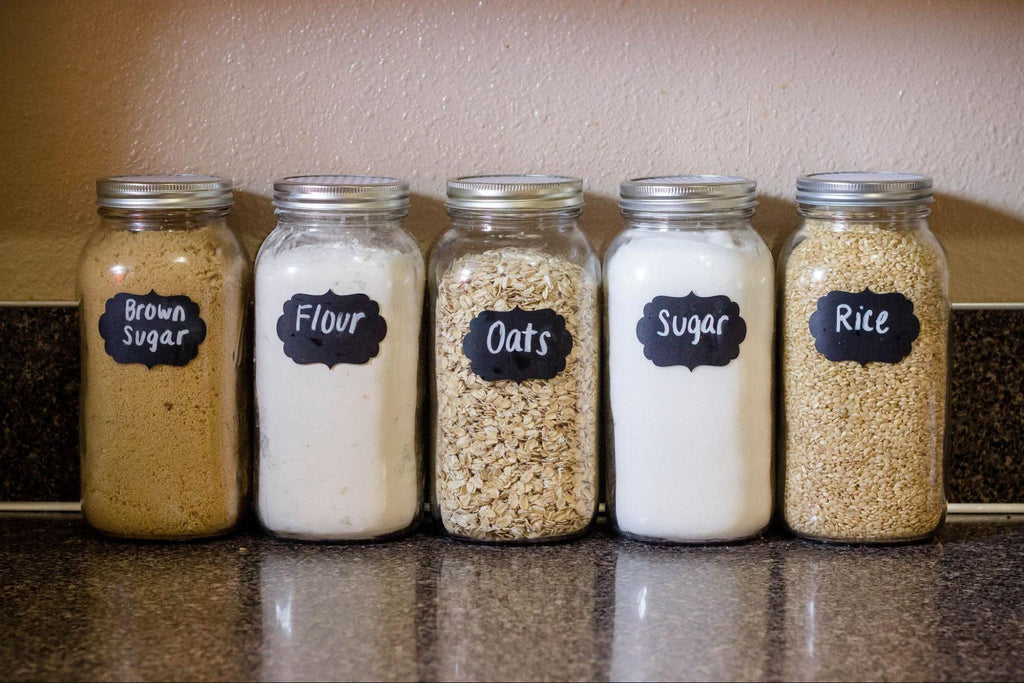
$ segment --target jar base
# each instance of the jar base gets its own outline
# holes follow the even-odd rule
[[[869,546],[895,546],[925,543],[933,539],[942,525],[924,534],[907,537],[903,537],[891,539],[880,539],[876,538],[868,539],[849,539],[817,536],[795,530],[787,526],[786,531],[800,540],[822,545]]]
[[[727,538],[695,539],[689,539],[681,540],[650,536],[624,531],[613,527],[614,532],[619,536],[630,541],[654,545],[677,546],[712,546],[750,543],[762,539],[768,528],[768,524],[756,532],[751,534]]]
[[[596,518],[577,531],[557,536],[509,539],[491,539],[472,537],[453,533],[446,529],[442,523],[438,522],[439,533],[444,537],[463,543],[487,546],[516,546],[555,545],[574,541],[589,535],[594,529],[596,522]]]
[[[326,544],[349,545],[371,544],[392,541],[405,537],[416,531],[420,523],[419,517],[409,525],[399,530],[371,536],[353,537],[346,537],[339,535],[332,535],[308,533],[278,531],[262,526],[263,531],[270,537],[276,540],[309,544]]]
[[[99,536],[107,540],[128,543],[148,544],[170,544],[213,541],[230,536],[237,532],[240,525],[236,524],[229,528],[208,533],[185,535],[136,535],[112,532],[90,525],[88,526]]]

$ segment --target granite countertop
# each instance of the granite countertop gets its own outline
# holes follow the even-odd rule
[[[574,544],[514,548],[467,545],[422,532],[399,542],[351,546],[299,544],[271,540],[254,531],[206,543],[149,545],[107,541],[94,536],[77,515],[0,515],[0,574],[2,581],[0,679],[27,679],[514,679],[956,679],[995,680],[1024,678],[1024,517],[952,517],[934,543],[884,548],[825,546],[781,537],[734,546],[698,547],[653,546],[613,538],[603,529]]]

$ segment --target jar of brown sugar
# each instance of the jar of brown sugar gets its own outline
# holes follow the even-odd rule
[[[919,540],[933,535],[945,515],[944,463],[947,428],[948,336],[950,313],[947,269],[943,251],[926,223],[933,192],[930,177],[892,173],[827,173],[799,178],[796,197],[804,222],[782,254],[780,463],[781,508],[786,525],[796,534],[813,539],[843,542],[886,543]]]
[[[233,530],[247,506],[249,493],[248,402],[249,359],[246,330],[250,271],[245,251],[225,222],[232,203],[231,181],[211,176],[189,175],[115,176],[97,181],[100,227],[87,242],[78,269],[82,353],[81,434],[82,510],[88,523],[103,534],[132,539],[174,540],[215,536]]]

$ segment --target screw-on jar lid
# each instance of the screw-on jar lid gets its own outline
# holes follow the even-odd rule
[[[639,178],[626,181],[620,184],[621,209],[624,214],[686,214],[725,210],[748,210],[756,206],[756,182],[741,177],[710,175],[676,175]]]
[[[819,206],[845,206],[850,207],[895,206],[931,203],[933,179],[924,175],[889,172],[833,172],[807,175],[797,179],[796,201],[800,204]]]
[[[162,175],[114,176],[97,180],[97,203],[100,207],[132,209],[197,209],[230,207],[233,202],[231,181],[217,176],[190,174],[168,174]]]
[[[448,209],[510,211],[550,210],[578,208],[584,204],[582,179],[555,175],[480,175],[450,179],[447,184],[447,205]]]
[[[408,209],[410,188],[407,182],[392,177],[347,175],[311,175],[288,177],[275,181],[273,206],[282,209],[335,212],[370,212]]]

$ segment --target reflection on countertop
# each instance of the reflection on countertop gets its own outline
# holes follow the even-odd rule
[[[1024,667],[1024,517],[952,517],[936,541],[921,545],[883,548],[824,546],[782,537],[734,546],[686,547],[653,546],[610,537],[604,529],[574,544],[514,548],[467,545],[423,533],[395,543],[346,546],[285,543],[253,532],[205,543],[146,545],[107,541],[94,536],[77,515],[0,515],[1,679],[161,679],[610,680],[718,679],[773,680],[1021,679]]]

